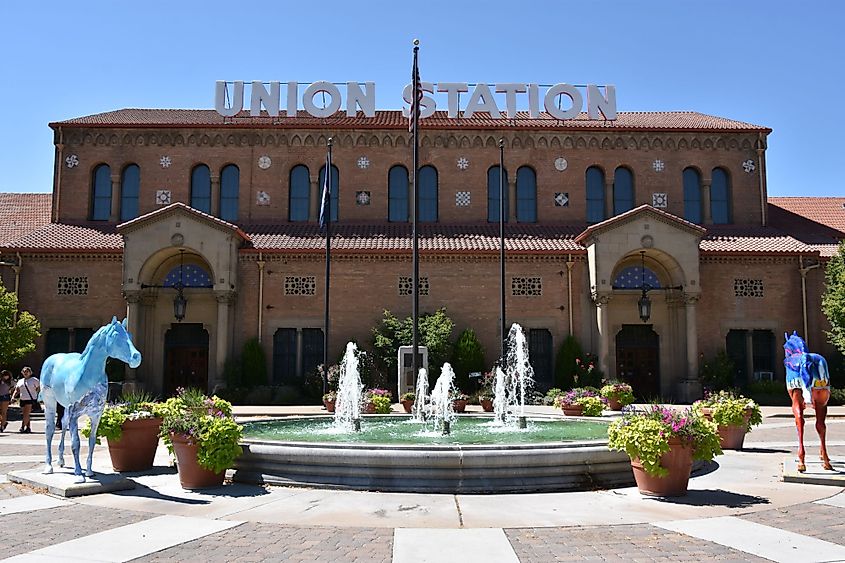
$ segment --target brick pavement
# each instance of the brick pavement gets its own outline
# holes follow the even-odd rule
[[[841,545],[845,545],[845,508],[816,503],[806,503],[788,507],[757,512],[743,515],[743,519],[762,524],[816,538]]]

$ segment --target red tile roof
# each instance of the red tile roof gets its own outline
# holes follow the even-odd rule
[[[770,227],[745,227],[729,225],[716,225],[708,227],[707,235],[701,240],[700,249],[703,253],[726,254],[814,254],[818,250],[813,246],[805,243],[776,228]]]
[[[51,223],[43,227],[27,234],[16,240],[0,245],[0,251],[5,248],[23,252],[48,252],[52,253],[71,252],[122,252],[123,246],[122,237],[116,233],[113,225]]]
[[[219,127],[297,129],[308,128],[331,129],[407,129],[408,123],[400,110],[377,111],[375,117],[347,117],[344,111],[327,118],[315,118],[300,110],[295,118],[268,116],[265,111],[261,117],[251,117],[248,111],[242,111],[234,117],[225,118],[213,110],[187,109],[140,109],[128,108],[50,123],[50,127],[152,127],[161,128],[196,127],[200,128]],[[671,131],[742,131],[770,133],[772,129],[739,121],[693,112],[618,112],[616,121],[590,120],[584,112],[576,119],[560,121],[544,113],[538,118],[529,118],[527,112],[519,112],[515,119],[491,119],[487,113],[477,113],[470,118],[447,118],[446,112],[438,111],[432,116],[421,120],[421,129],[520,129],[563,130],[648,131],[660,130]]]
[[[845,238],[845,197],[768,197],[770,212],[776,213],[780,210],[785,210],[787,214],[779,214],[777,218],[784,221],[792,219],[788,214],[796,215],[840,232],[840,238]],[[774,207],[779,209],[771,209]]]
[[[175,213],[182,213],[194,216],[225,231],[231,231],[247,241],[250,237],[237,225],[191,207],[183,202],[175,202],[171,204],[153,211],[144,215],[117,225],[116,230],[122,233],[131,231],[140,228],[145,224],[161,220],[165,216]]]
[[[0,244],[12,241],[49,223],[51,219],[51,193],[0,193]]]
[[[635,208],[588,227],[575,238],[576,242],[581,243],[592,235],[611,230],[629,221],[633,220],[638,216],[645,214],[652,215],[657,219],[670,224],[699,236],[703,236],[706,231],[706,229],[694,223],[689,222],[684,219],[655,208],[648,204],[644,204]]]

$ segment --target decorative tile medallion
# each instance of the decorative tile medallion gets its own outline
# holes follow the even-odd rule
[[[360,206],[366,206],[370,205],[371,198],[370,191],[356,191],[356,204]]]
[[[469,191],[460,191],[456,193],[456,207],[466,207],[470,205],[471,200],[471,196]]]
[[[169,205],[171,202],[171,190],[156,190],[156,205]]]
[[[257,205],[262,206],[268,206],[270,203],[270,196],[268,192],[264,191],[257,191],[257,197],[256,201]]]
[[[563,157],[558,157],[554,162],[555,169],[561,172],[566,170],[568,166],[568,164],[567,160]]]
[[[65,159],[66,165],[69,168],[73,168],[79,165],[79,159],[77,155],[75,154],[71,154]]]
[[[742,164],[743,169],[747,173],[752,173],[756,168],[755,162],[750,159],[746,159]]]
[[[668,205],[668,197],[667,193],[652,193],[652,206],[656,208],[666,208]]]
[[[653,170],[656,172],[662,172],[665,168],[665,163],[661,159],[657,159],[653,161]]]
[[[569,196],[568,192],[556,192],[554,195],[554,205],[557,207],[568,207],[569,203]]]
[[[357,166],[361,169],[366,169],[369,167],[370,163],[369,159],[365,156],[360,156],[357,162]]]
[[[258,165],[260,169],[265,170],[271,167],[272,162],[271,158],[267,155],[261,155],[258,160]]]
[[[160,166],[163,168],[168,168],[172,165],[172,161],[171,157],[167,155],[164,155],[160,157]]]
[[[466,157],[461,157],[457,159],[457,167],[461,170],[466,170],[469,166],[469,161]]]

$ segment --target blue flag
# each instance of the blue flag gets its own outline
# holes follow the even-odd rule
[[[319,220],[320,230],[324,229],[327,220],[330,221],[330,210],[331,188],[330,175],[331,177],[331,162],[327,153],[323,187],[321,199],[321,207]]]

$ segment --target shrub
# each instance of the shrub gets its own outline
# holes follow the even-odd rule
[[[265,354],[263,349],[257,338],[251,338],[245,342],[241,356],[241,369],[242,385],[249,387],[260,385],[268,384]]]
[[[99,438],[104,437],[108,440],[115,441],[121,438],[123,424],[128,420],[135,420],[155,418],[161,417],[162,413],[161,408],[162,404],[155,401],[152,395],[141,391],[122,395],[116,403],[107,404],[100,419],[97,430],[97,443],[99,444]],[[90,418],[80,430],[86,438],[90,436],[91,426]]]
[[[581,357],[576,358],[575,363],[576,367],[575,376],[575,384],[582,387],[598,387],[602,385],[603,379],[603,374],[597,367],[597,357],[587,352]]]
[[[720,426],[736,426],[745,425],[747,433],[752,427],[762,423],[762,417],[759,405],[753,400],[731,391],[719,391],[721,392],[706,395],[704,399],[695,402],[692,409],[701,414],[703,408],[710,409],[712,421]],[[745,419],[750,410],[749,419]]]
[[[707,389],[714,391],[725,390],[731,388],[733,384],[734,364],[727,354],[724,350],[720,350],[713,359],[705,360],[702,354],[699,370],[699,376],[703,386]]]
[[[612,383],[603,386],[600,391],[601,396],[609,400],[617,400],[622,406],[626,406],[634,402],[634,399],[632,387],[626,383]]]
[[[559,347],[555,364],[555,386],[561,389],[568,389],[576,386],[575,375],[577,370],[576,359],[582,356],[583,352],[580,345],[574,336],[570,334],[564,340]]]
[[[583,397],[575,400],[575,404],[582,406],[582,414],[585,416],[600,416],[606,407],[605,401],[600,397]]]
[[[586,397],[599,397],[599,393],[597,389],[593,387],[577,387],[558,395],[555,401],[555,406],[562,407],[565,405],[572,405],[577,404],[577,400]]]
[[[374,405],[376,414],[387,414],[391,412],[392,397],[392,393],[385,389],[373,388],[366,391],[363,398],[363,402],[370,402]]]
[[[414,392],[410,391],[402,394],[400,400],[403,401],[415,401],[416,396]]]
[[[557,404],[555,402],[556,398],[564,393],[560,388],[550,388],[546,393],[543,400],[543,404],[550,406]]]
[[[389,311],[385,310],[380,325],[372,329],[373,335],[373,350],[374,360],[384,373],[396,374],[397,351],[399,346],[412,345],[413,337],[413,318],[409,317],[401,321],[394,316]],[[433,314],[427,313],[420,316],[418,328],[419,332],[419,344],[427,347],[429,364],[429,374],[438,373],[450,355],[451,346],[449,340],[455,324],[446,314],[445,308],[441,308]]]
[[[483,348],[476,335],[472,329],[466,328],[459,336],[457,341],[454,346],[452,360],[451,364],[456,374],[456,383],[459,388],[465,389],[469,388],[469,374],[473,372],[483,372],[486,365]]]

